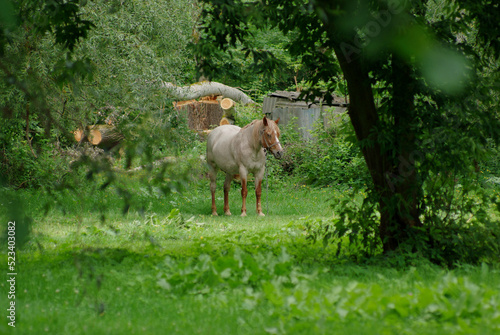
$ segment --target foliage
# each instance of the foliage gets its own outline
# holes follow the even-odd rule
[[[238,105],[234,114],[235,121],[235,125],[242,127],[250,123],[254,120],[258,119],[262,119],[263,116],[261,110],[259,110],[257,105],[248,105],[244,106]]]
[[[473,190],[466,181],[475,179],[474,166],[488,156],[488,142],[499,140],[498,95],[498,46],[495,29],[490,23],[492,14],[498,7],[487,0],[478,6],[469,1],[459,1],[448,7],[441,1],[416,2],[362,1],[353,3],[320,1],[313,3],[298,1],[256,3],[236,0],[230,2],[208,1],[202,12],[202,36],[195,49],[197,56],[203,57],[201,50],[216,50],[231,52],[243,45],[251,55],[266,53],[266,57],[254,59],[255,65],[265,70],[279,63],[268,50],[263,51],[252,44],[250,29],[277,28],[289,38],[286,46],[291,55],[313,70],[309,79],[311,88],[305,95],[317,96],[326,87],[330,93],[338,89],[341,70],[346,79],[350,98],[349,115],[372,180],[366,200],[358,211],[347,211],[350,221],[355,222],[373,238],[366,246],[370,250],[373,243],[382,243],[385,252],[397,250],[407,242],[416,242],[411,236],[413,227],[428,228],[434,224],[432,213],[449,212],[454,199],[430,196],[433,191],[426,188],[442,176],[455,176],[467,190],[460,194],[463,198]],[[305,164],[312,176],[325,176],[325,171],[340,171],[318,158],[315,164]],[[209,57],[204,57],[200,67],[209,74],[214,70]],[[476,213],[469,203],[459,209],[465,213]],[[452,184],[442,183],[448,195]],[[321,156],[333,158],[332,152],[324,151]],[[359,220],[359,212],[368,215]],[[420,242],[426,243],[431,240],[423,238]],[[468,226],[462,220],[461,224],[464,229]],[[486,208],[491,205],[482,201]]]
[[[62,3],[48,3],[37,1],[15,2],[12,14],[16,23],[1,30],[6,37],[1,43],[0,76],[0,98],[2,102],[2,112],[1,117],[4,125],[0,131],[0,143],[2,152],[1,169],[7,185],[22,187],[39,186],[43,177],[48,176],[52,173],[42,169],[41,165],[55,166],[59,167],[63,164],[45,162],[39,162],[58,153],[61,145],[68,144],[66,130],[75,114],[65,109],[66,101],[61,87],[66,83],[89,75],[89,63],[85,58],[73,57],[71,52],[80,39],[87,35],[92,23],[80,17],[78,3],[73,1]],[[46,31],[53,31],[55,34],[40,38]],[[48,178],[48,183],[53,182],[55,178]]]
[[[145,211],[149,202],[139,190],[147,189],[148,196],[177,191],[183,188],[191,178],[197,178],[201,165],[197,148],[193,148],[196,136],[187,127],[185,119],[172,109],[159,84],[162,80],[192,82],[194,77],[193,60],[185,46],[192,33],[197,11],[196,4],[188,0],[157,4],[150,1],[137,3],[109,1],[18,1],[8,2],[9,11],[0,17],[0,79],[1,123],[0,136],[1,206],[27,209],[20,197],[11,196],[9,190],[2,188],[39,188],[52,199],[40,204],[47,213],[53,206],[67,212],[77,202],[86,202],[100,213],[102,222],[109,208],[120,207],[124,214],[130,210]],[[76,129],[105,122],[113,123],[126,139],[110,152],[75,143],[72,132]],[[19,225],[30,232],[31,213],[13,213],[9,210],[1,210],[8,220],[16,218]],[[119,195],[119,203],[112,203],[96,195],[107,188]],[[138,168],[144,170],[130,177],[128,170]],[[179,155],[185,155],[185,160],[175,159]]]
[[[297,129],[296,120],[292,119],[285,127],[281,127],[281,141],[285,147],[285,156],[279,161],[268,159],[268,169],[272,177],[276,175],[283,180],[291,179],[298,183],[321,187],[334,186],[338,189],[353,187],[364,188],[369,181],[368,174],[357,143],[350,141],[351,131],[344,117],[343,121],[338,121],[327,127],[319,123],[312,132],[313,139],[303,139]]]
[[[45,180],[40,175],[50,174],[55,170],[68,173],[67,149],[75,144],[71,136],[73,130],[98,123],[113,122],[123,131],[129,140],[135,139],[147,123],[150,127],[148,135],[156,131],[166,131],[170,136],[179,118],[171,111],[170,102],[166,101],[158,84],[162,80],[191,82],[193,78],[192,62],[185,48],[185,42],[191,35],[196,12],[196,5],[190,1],[155,4],[151,2],[127,3],[102,1],[92,2],[80,2],[24,1],[14,3],[13,8],[17,24],[1,31],[8,37],[2,45],[1,97],[3,108],[2,117],[8,125],[0,130],[0,134],[3,156],[1,161],[7,185],[18,187],[42,186]],[[55,169],[43,169],[48,155],[55,152],[65,161]],[[150,145],[163,148],[170,148],[173,137],[164,135],[161,141]],[[129,157],[136,146],[127,150]],[[165,122],[175,123],[166,129]]]
[[[256,288],[266,282],[279,278],[280,284],[292,286],[303,278],[308,276],[299,272],[293,265],[291,256],[284,250],[277,256],[270,253],[263,253],[249,254],[237,249],[235,251],[219,257],[215,261],[208,255],[201,255],[196,259],[188,259],[183,263],[167,257],[159,270],[157,285],[171,294],[207,294],[230,288]]]
[[[333,189],[329,192],[316,188],[274,189],[272,195],[273,214],[263,218],[211,217],[207,181],[194,181],[187,192],[152,198],[145,189],[143,197],[153,203],[144,217],[131,212],[124,216],[118,212],[100,224],[93,204],[75,202],[69,213],[51,212],[48,220],[38,215],[32,227],[37,233],[23,250],[18,251],[18,272],[31,274],[19,278],[25,289],[16,292],[16,309],[23,317],[15,327],[22,333],[69,332],[74,334],[105,333],[214,333],[254,334],[258,333],[299,334],[312,331],[316,333],[348,333],[385,332],[417,334],[460,333],[498,333],[498,287],[500,276],[497,263],[475,266],[460,264],[453,270],[441,268],[417,256],[385,255],[365,259],[363,249],[359,249],[346,238],[332,238],[333,244],[343,241],[340,258],[332,244],[310,243],[307,227],[329,222],[330,215],[323,204],[335,193],[337,201],[350,198],[343,192]],[[26,203],[39,213],[40,197],[51,198],[33,190],[21,190],[14,193],[27,199]],[[117,204],[121,199],[107,187],[98,193],[96,202],[107,201]],[[304,204],[296,214],[288,209],[299,202]],[[231,198],[237,198],[240,190],[231,190]],[[0,332],[7,329],[5,323],[0,325]],[[300,200],[292,199],[291,194],[297,194]]]
[[[456,182],[455,176],[441,176],[434,177],[432,185],[426,185],[426,198],[432,206],[427,206],[423,212],[427,225],[424,229],[429,229],[424,234],[422,230],[415,229],[412,243],[424,256],[433,261],[450,266],[457,262],[476,264],[487,261],[491,255],[498,254],[500,245],[500,226],[496,212],[500,205],[497,191],[487,185],[482,185],[472,178],[461,178],[461,183]]]
[[[394,15],[376,37],[369,29],[386,10],[394,10],[389,2],[359,2],[352,10],[356,19],[346,23],[330,4],[297,2],[267,2],[263,11],[253,2],[200,4],[189,0],[173,2],[65,1],[1,1],[0,58],[0,94],[2,127],[0,131],[0,155],[1,184],[15,188],[43,188],[53,199],[45,202],[66,209],[83,199],[102,214],[111,206],[127,213],[132,209],[146,214],[153,199],[178,192],[203,175],[203,145],[187,127],[184,119],[171,108],[158,83],[163,80],[181,84],[196,81],[195,62],[207,72],[203,74],[250,91],[257,101],[269,89],[297,86],[312,94],[328,91],[345,92],[345,81],[333,43],[346,31],[360,39],[350,51],[362,55],[363,69],[368,69],[377,117],[369,136],[361,137],[347,121],[332,129],[316,128],[314,141],[303,142],[290,124],[281,137],[288,151],[283,161],[269,159],[267,167],[271,188],[294,187],[292,193],[306,184],[332,189],[353,187],[353,194],[367,195],[365,200],[340,201],[334,212],[340,217],[328,223],[327,240],[338,246],[338,239],[349,240],[361,256],[374,255],[392,238],[403,252],[419,252],[437,263],[450,265],[457,261],[479,263],[498,251],[497,223],[491,214],[498,203],[498,166],[498,82],[497,41],[488,37],[495,31],[488,20],[494,11],[463,0],[446,7],[441,1],[409,2],[402,16]],[[113,120],[126,139],[119,151],[104,152],[75,145],[71,133],[75,128]],[[373,180],[373,165],[367,169],[361,158],[369,149],[383,158],[385,195]],[[380,223],[389,215],[398,224],[413,217],[417,229],[395,228],[381,232]],[[255,107],[241,108],[236,113],[236,124],[243,125],[260,116]],[[413,105],[398,100],[408,82]],[[26,208],[17,197],[12,197],[15,208]],[[2,188],[2,201],[5,205],[10,192]],[[300,208],[298,201],[291,201],[288,211]],[[127,170],[141,166],[142,172],[130,175]],[[328,19],[336,18],[340,26],[330,27]],[[113,202],[105,199],[106,191],[114,194]],[[188,49],[185,44],[193,38],[194,43]],[[15,214],[23,221],[27,215]]]

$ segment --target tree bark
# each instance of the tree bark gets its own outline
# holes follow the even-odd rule
[[[349,115],[355,131],[357,138],[362,144],[362,151],[373,181],[377,193],[381,217],[380,221],[379,232],[383,245],[384,253],[398,248],[401,242],[408,238],[408,233],[411,228],[421,226],[419,205],[422,192],[415,166],[415,159],[418,155],[414,135],[409,127],[412,123],[415,111],[414,96],[414,82],[412,77],[411,68],[403,59],[393,58],[393,98],[390,112],[394,118],[394,132],[392,152],[382,148],[376,137],[380,122],[379,116],[375,104],[368,73],[363,67],[363,63],[359,57],[347,58],[340,47],[334,47],[335,51],[348,85],[348,90],[350,98]]]
[[[412,73],[412,68],[405,60],[393,54],[392,59],[392,82],[393,86],[391,114],[394,115],[394,123],[395,135],[394,142],[397,149],[398,159],[393,166],[398,168],[393,172],[399,174],[398,182],[394,185],[396,193],[401,194],[401,200],[398,205],[399,221],[403,224],[400,229],[406,231],[411,227],[422,226],[419,218],[420,214],[419,205],[422,193],[422,190],[415,165],[416,163],[415,159],[421,154],[415,143],[415,135],[411,125],[415,123],[415,82]]]
[[[386,152],[377,141],[377,133],[380,123],[379,116],[375,105],[374,98],[368,73],[359,57],[350,58],[345,55],[341,48],[337,45],[334,49],[347,82],[350,103],[348,112],[358,140],[361,144],[361,149],[374,184],[375,191],[377,195],[381,217],[379,232],[383,245],[384,252],[395,250],[399,245],[399,228],[404,225],[398,212],[393,210],[391,205],[395,198],[395,192],[399,191],[391,186],[388,177],[393,170],[393,165]]]
[[[221,107],[217,101],[197,101],[193,100],[186,103],[174,104],[175,108],[179,111],[186,113],[188,120],[188,124],[189,128],[195,130],[199,131],[214,128],[212,127],[218,126],[223,115],[223,111]]]
[[[186,100],[197,99],[204,96],[215,95],[221,95],[244,104],[254,103],[254,101],[244,93],[238,89],[215,82],[204,81],[187,86],[176,86],[175,84],[163,82],[162,86],[167,89],[172,98],[179,100]]]

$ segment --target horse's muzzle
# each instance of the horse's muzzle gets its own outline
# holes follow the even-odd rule
[[[272,151],[273,154],[276,159],[280,159],[284,156],[284,152],[283,150],[280,150],[276,151]]]

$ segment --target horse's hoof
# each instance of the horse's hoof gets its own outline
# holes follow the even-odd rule
[[[231,216],[232,215],[230,211],[226,211],[228,212],[225,212],[226,217],[227,216]]]
[[[212,215],[213,216],[218,216],[217,212],[213,212]]]
[[[258,213],[258,216],[264,216],[266,215],[262,212]]]
[[[246,212],[242,212],[241,217],[246,217],[247,216]]]

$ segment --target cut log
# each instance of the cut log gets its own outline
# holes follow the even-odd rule
[[[162,87],[166,88],[173,99],[178,100],[184,100],[197,99],[201,97],[215,95],[213,96],[221,95],[244,104],[255,103],[252,99],[240,90],[220,83],[214,82],[205,81],[187,86],[176,86],[175,84],[163,82]]]
[[[118,144],[124,139],[124,136],[118,131],[116,127],[109,125],[96,125],[91,127],[89,131],[88,138],[90,143],[99,147],[105,150],[110,150]]]
[[[229,98],[225,98],[221,100],[220,104],[224,112],[230,111],[235,108],[234,107],[235,104],[233,100]]]
[[[228,98],[223,98],[220,102],[221,107],[223,111],[223,116],[220,122],[220,125],[229,124],[234,124],[235,103],[232,99]]]
[[[81,142],[86,139],[85,131],[81,129],[78,129],[73,132],[75,140],[78,142]]]
[[[227,125],[234,124],[234,121],[231,120],[226,117],[223,117],[220,122],[219,125]]]

